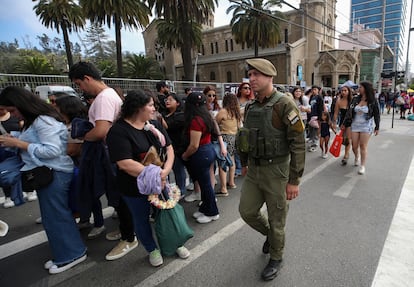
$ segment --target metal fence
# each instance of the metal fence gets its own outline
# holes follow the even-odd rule
[[[2,89],[11,85],[24,87],[34,92],[37,86],[48,85],[60,85],[73,87],[78,93],[81,93],[77,86],[73,85],[69,78],[67,76],[57,75],[42,75],[20,74],[0,74],[0,88]],[[231,92],[236,93],[239,83],[228,83],[206,82],[199,82],[195,83],[190,81],[167,81],[165,82],[170,86],[171,90],[179,95],[184,95],[184,88],[192,88],[193,90],[202,91],[206,85],[211,85],[216,87],[217,93],[221,99],[225,92]],[[156,91],[156,84],[160,80],[138,79],[116,78],[103,78],[104,81],[108,86],[121,88],[126,94],[129,90],[139,89],[147,89],[152,91]]]

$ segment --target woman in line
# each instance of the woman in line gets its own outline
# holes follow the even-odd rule
[[[52,169],[53,179],[49,184],[38,189],[38,196],[43,225],[52,251],[53,259],[46,262],[44,266],[52,274],[63,272],[83,261],[87,258],[85,245],[82,240],[68,204],[68,194],[73,172],[73,161],[67,154],[67,129],[61,117],[53,107],[23,88],[17,87],[7,87],[0,93],[0,107],[4,107],[13,115],[24,121],[23,131],[18,138],[7,136],[1,136],[0,142],[3,146],[19,148],[24,165],[21,171],[27,171],[37,167],[44,166]]]
[[[337,130],[337,126],[344,130],[343,138],[344,138],[345,149],[345,153],[343,158],[341,161],[341,165],[344,166],[346,165],[349,157],[349,153],[351,148],[351,128],[344,125],[345,115],[346,115],[352,100],[353,96],[352,89],[348,86],[342,86],[340,91],[340,95],[336,102],[335,106],[334,115],[332,120],[335,130]]]
[[[203,93],[206,97],[208,109],[213,117],[214,119],[220,109],[220,105],[218,103],[218,98],[217,94],[216,89],[214,86],[208,85],[204,88]]]
[[[311,108],[309,104],[309,98],[303,94],[303,90],[299,87],[295,87],[292,92],[293,94],[293,98],[300,112],[301,118],[305,126],[307,125],[307,121],[308,113],[312,112],[311,111]],[[304,135],[306,139],[306,134],[304,131]]]
[[[167,177],[171,170],[174,159],[174,152],[169,138],[165,130],[157,120],[151,120],[154,116],[156,111],[153,98],[148,94],[140,90],[135,90],[128,93],[122,106],[119,120],[111,127],[106,140],[108,147],[111,160],[117,164],[117,181],[119,190],[124,200],[128,206],[132,215],[135,228],[135,233],[146,250],[149,254],[149,261],[152,266],[159,266],[163,264],[163,259],[152,234],[152,231],[149,219],[150,213],[150,205],[147,195],[141,194],[137,186],[137,178],[144,170],[145,166],[141,163],[150,147],[154,145],[158,151],[161,147],[161,142],[147,128],[148,121],[160,131],[165,139],[166,155],[166,160],[159,175],[161,183],[165,186]],[[187,258],[190,252],[184,247],[177,248],[177,254],[182,258]]]
[[[375,93],[372,84],[368,82],[361,82],[359,86],[359,95],[353,98],[345,118],[345,127],[351,126],[352,138],[352,147],[355,158],[355,166],[361,165],[358,171],[358,174],[364,174],[366,169],[366,163],[368,142],[373,132],[377,137],[380,121],[380,116],[378,103],[375,97]]]
[[[174,150],[175,154],[174,163],[172,168],[175,176],[175,181],[181,192],[181,197],[185,196],[186,192],[186,174],[185,167],[184,163],[181,158],[181,155],[184,150],[181,146],[182,137],[184,126],[184,114],[181,110],[182,102],[175,93],[170,93],[165,100],[165,105],[168,113],[164,116],[164,120],[163,124],[166,129],[169,136],[171,140]]]
[[[192,215],[199,223],[208,223],[219,218],[219,212],[217,206],[213,187],[211,183],[210,174],[210,168],[216,157],[214,149],[211,142],[212,135],[215,130],[215,123],[209,112],[206,104],[207,100],[203,94],[193,92],[187,97],[185,107],[184,114],[186,126],[184,130],[189,141],[189,144],[186,150],[182,155],[182,159],[186,162],[187,168],[193,180],[198,182],[201,190],[201,198],[202,202],[198,211]]]
[[[219,175],[221,186],[221,190],[215,194],[218,196],[228,196],[227,188],[233,189],[237,188],[237,187],[234,181],[235,175],[234,153],[235,151],[235,139],[237,132],[238,128],[240,127],[241,121],[240,109],[238,103],[237,98],[234,94],[230,93],[224,96],[223,101],[223,107],[218,113],[215,119],[219,127],[223,140],[227,145],[227,152],[229,153],[232,160],[233,164],[229,169],[228,176],[229,174],[229,180],[227,184],[227,172],[220,168],[219,169]]]

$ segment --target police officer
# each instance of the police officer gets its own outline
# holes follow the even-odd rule
[[[294,100],[273,88],[273,76],[276,76],[276,69],[272,63],[265,59],[257,58],[246,60],[249,80],[256,97],[246,108],[244,123],[244,136],[247,136],[248,148],[241,151],[240,155],[242,163],[242,173],[246,176],[242,188],[239,211],[244,221],[254,229],[267,237],[262,249],[263,253],[270,254],[270,260],[261,275],[264,280],[272,280],[277,276],[281,267],[285,240],[285,226],[288,207],[287,200],[291,200],[297,197],[299,193],[299,182],[304,170],[305,158],[304,126]],[[267,215],[261,212],[261,208],[265,202],[267,206]]]

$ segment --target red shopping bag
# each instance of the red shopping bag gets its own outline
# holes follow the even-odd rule
[[[332,143],[330,148],[329,151],[334,157],[339,157],[341,149],[341,147],[343,139],[343,130],[341,130],[335,137],[333,142]]]

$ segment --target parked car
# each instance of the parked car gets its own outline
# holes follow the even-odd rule
[[[46,100],[48,99],[48,96],[57,92],[63,92],[69,94],[67,95],[75,96],[79,97],[79,96],[73,88],[69,86],[55,85],[43,85],[41,86],[37,86],[35,90],[35,94],[39,96],[41,99]]]

